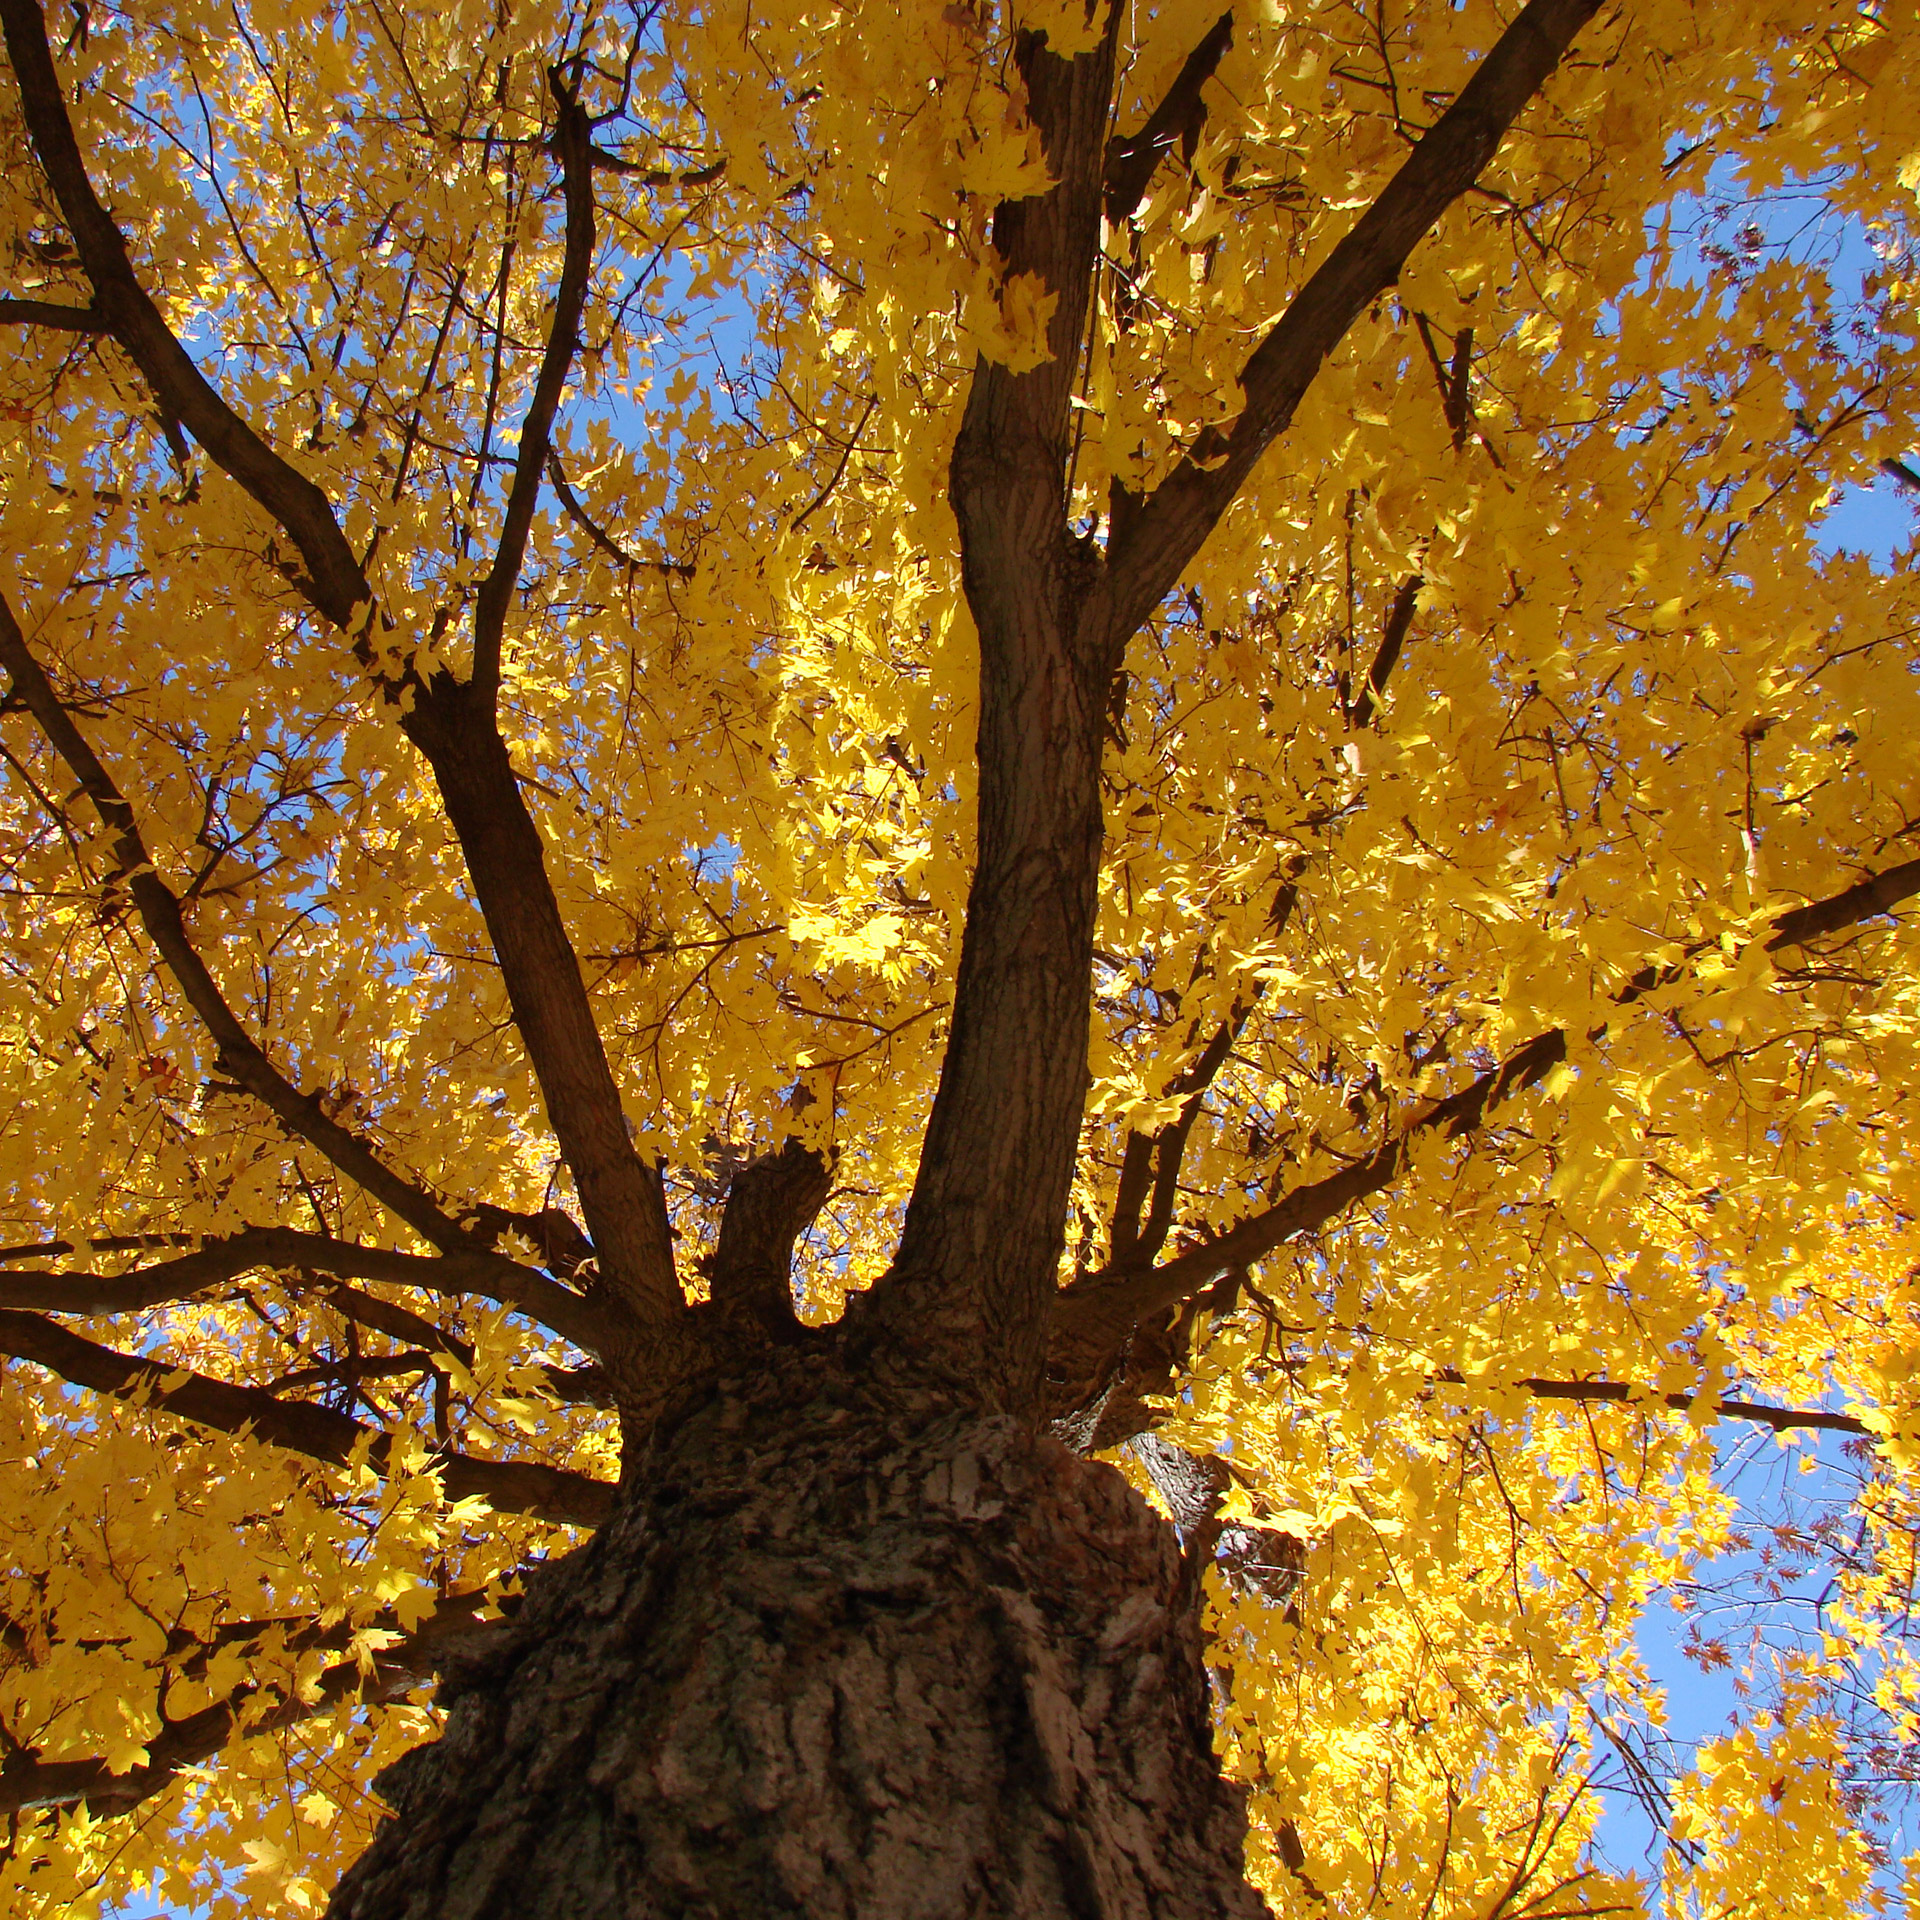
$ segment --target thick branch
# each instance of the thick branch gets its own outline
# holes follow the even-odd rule
[[[429,1356],[446,1355],[471,1373],[476,1360],[473,1345],[405,1308],[337,1281],[324,1289],[323,1298],[342,1316]],[[594,1363],[572,1368],[543,1364],[532,1370],[541,1388],[560,1404],[609,1407],[614,1404],[610,1379],[604,1368]]]
[[[1871,918],[1890,913],[1893,908],[1920,892],[1920,859],[1869,876],[1845,891],[1776,917],[1765,950],[1772,954]]]
[[[1495,1068],[1451,1096],[1434,1103],[1367,1156],[1320,1181],[1294,1189],[1273,1206],[1155,1268],[1113,1266],[1077,1281],[1057,1296],[1052,1343],[1075,1371],[1083,1371],[1087,1355],[1111,1349],[1135,1323],[1177,1304],[1230,1270],[1249,1265],[1296,1235],[1316,1230],[1357,1202],[1397,1181],[1417,1144],[1431,1137],[1458,1138],[1481,1128],[1489,1112],[1535,1084],[1567,1057],[1567,1034],[1558,1028],[1535,1036]],[[1875,875],[1829,898],[1776,917],[1765,950],[1772,952],[1881,914],[1920,892],[1919,860]],[[1625,1008],[1679,975],[1674,969],[1638,973],[1614,994],[1614,1003]],[[1604,1037],[1604,1022],[1587,1036]]]
[[[1167,93],[1142,128],[1132,136],[1110,140],[1105,154],[1104,213],[1109,226],[1117,228],[1138,209],[1161,157],[1179,143],[1190,158],[1207,114],[1202,93],[1232,42],[1232,11],[1224,12],[1186,60]]]
[[[566,215],[563,267],[535,389],[523,421],[496,555],[475,602],[473,682],[489,703],[497,696],[504,620],[517,585],[551,443],[552,426],[571,370],[590,284],[595,234],[590,119],[555,68],[548,81],[560,114],[553,144],[562,168]]]
[[[976,362],[949,472],[964,588],[980,641],[978,833],[947,1048],[894,1268],[869,1297],[867,1319],[909,1363],[993,1404],[1022,1405],[1038,1390],[1046,1313],[1056,1282],[1086,1082],[1090,966],[1103,828],[1099,769],[1112,664],[1102,639],[1088,640],[1083,620],[1101,560],[1066,519],[1071,407],[1097,263],[1118,6],[1111,7],[1100,43],[1070,60],[1056,56],[1035,33],[1017,35],[1015,54],[1054,184],[1046,193],[997,207],[992,238],[1009,276],[1033,276],[1054,300],[1046,334],[1047,359],[1021,372],[983,357]]]
[[[234,1014],[187,934],[178,898],[157,875],[130,806],[73,721],[28,646],[10,605],[0,594],[0,662],[10,674],[12,694],[29,709],[112,835],[125,886],[150,938],[215,1043],[221,1069],[269,1108],[290,1132],[312,1144],[337,1169],[435,1246],[450,1252],[466,1244],[461,1229],[428,1194],[387,1167],[363,1141],[322,1112],[317,1096],[300,1093],[271,1063]]]
[[[430,1675],[462,1642],[482,1642],[504,1629],[485,1618],[486,1595],[473,1593],[446,1597],[414,1629],[371,1655],[371,1672],[363,1672],[352,1643],[370,1629],[397,1634],[397,1618],[389,1611],[362,1622],[343,1620],[325,1628],[316,1622],[290,1633],[278,1622],[285,1651],[291,1656],[320,1652],[344,1656],[309,1689],[290,1688],[283,1698],[267,1703],[262,1685],[253,1685],[180,1720],[166,1721],[146,1743],[147,1760],[116,1774],[104,1759],[43,1759],[34,1749],[14,1750],[0,1766],[0,1815],[85,1804],[96,1818],[125,1813],[165,1788],[183,1770],[211,1759],[237,1737],[269,1733],[326,1714],[343,1700],[391,1697]],[[237,1636],[223,1632],[218,1638],[230,1645]]]
[[[518,1232],[537,1248],[544,1267],[570,1281],[578,1281],[596,1259],[594,1248],[576,1221],[560,1207],[548,1207],[533,1215],[482,1203],[462,1215],[462,1224],[468,1226],[490,1247],[504,1232]]]
[[[1293,1189],[1274,1206],[1244,1220],[1208,1241],[1144,1272],[1113,1269],[1088,1277],[1062,1292],[1055,1324],[1071,1338],[1117,1338],[1137,1320],[1168,1309],[1231,1269],[1247,1266],[1295,1236],[1317,1230],[1352,1205],[1392,1184],[1403,1172],[1417,1143],[1431,1136],[1456,1137],[1479,1129],[1488,1111],[1536,1083],[1567,1056],[1565,1033],[1556,1030],[1539,1036],[1462,1091],[1434,1104],[1372,1153],[1320,1181]]]
[[[1171,1228],[1180,1172],[1187,1144],[1211,1085],[1243,1030],[1250,1008],[1236,1008],[1231,1018],[1222,1022],[1196,1061],[1169,1086],[1169,1093],[1184,1099],[1176,1119],[1156,1130],[1153,1137],[1154,1171],[1144,1224],[1138,1224],[1138,1209],[1123,1218],[1117,1206],[1112,1256],[1115,1264],[1149,1261],[1158,1255]]]
[[[426,752],[463,853],[501,968],[515,1022],[534,1068],[551,1126],[575,1183],[598,1268],[590,1299],[610,1320],[599,1349],[616,1366],[630,1347],[631,1372],[658,1371],[644,1351],[684,1314],[660,1178],[639,1156],[545,863],[545,852],[487,701],[469,687],[438,690],[434,701],[408,716],[409,731]]]
[[[0,322],[39,326],[62,331],[92,334],[108,331],[108,320],[97,302],[81,307],[32,299],[0,298]]]
[[[796,1327],[791,1287],[792,1256],[795,1243],[824,1205],[831,1187],[832,1168],[825,1157],[790,1137],[778,1151],[751,1162],[736,1172],[729,1189],[710,1273],[711,1299],[722,1312],[745,1310],[776,1338]]]
[[[343,1317],[363,1327],[382,1333],[404,1346],[430,1354],[451,1357],[471,1373],[476,1358],[472,1345],[406,1308],[364,1293],[340,1281],[325,1286],[320,1296]]]
[[[1322,364],[1357,317],[1394,282],[1412,249],[1481,174],[1522,109],[1533,99],[1601,0],[1529,0],[1446,111],[1425,135],[1390,183],[1318,268],[1247,362],[1241,377],[1246,405],[1230,427],[1209,429],[1113,543],[1110,630],[1117,642],[1136,631],[1175,583],[1274,438],[1285,429]]]
[[[465,1249],[436,1257],[410,1255],[282,1228],[252,1228],[206,1244],[195,1253],[121,1275],[103,1276],[87,1272],[15,1271],[0,1273],[0,1307],[98,1317],[141,1312],[162,1304],[189,1299],[255,1268],[310,1272],[417,1288],[451,1298],[479,1296],[510,1307],[593,1352],[594,1321],[583,1299],[541,1273],[498,1254]]]
[[[1415,574],[1403,581],[1395,596],[1380,643],[1362,686],[1348,709],[1348,721],[1355,729],[1369,727],[1374,716],[1379,698],[1398,659],[1411,625],[1418,594],[1424,583],[1422,576]]]
[[[391,1472],[392,1437],[325,1407],[281,1400],[263,1389],[227,1383],[99,1345],[37,1315],[0,1310],[0,1352],[41,1366],[65,1381],[120,1398],[132,1398],[212,1431],[250,1436],[330,1466],[343,1468],[361,1462],[382,1478]],[[611,1511],[615,1488],[585,1475],[533,1463],[485,1461],[447,1451],[428,1456],[451,1502],[478,1495],[496,1510],[589,1529],[602,1524]]]
[[[37,0],[0,0],[0,14],[35,149],[55,190],[110,328],[140,367],[164,405],[200,439],[217,463],[287,530],[307,562],[312,603],[351,637],[359,661],[402,706],[401,725],[432,766],[498,957],[519,1027],[599,1253],[600,1289],[611,1312],[631,1329],[623,1344],[639,1349],[685,1311],[672,1266],[670,1234],[658,1181],[635,1154],[573,949],[545,869],[543,848],[493,718],[493,691],[437,678],[431,688],[397,682],[379,668],[369,642],[371,591],[320,490],[289,467],[217,394],[170,331],[133,274],[124,240],[93,191],[61,96]],[[569,179],[569,231],[577,230],[578,167]],[[572,333],[556,336],[570,354]]]

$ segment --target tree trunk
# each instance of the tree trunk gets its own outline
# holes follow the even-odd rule
[[[799,1915],[861,1919],[1211,1920],[1266,1911],[1242,1874],[1243,1811],[1214,1763],[1200,1633],[1175,1536],[1111,1468],[1085,1460],[1009,1416],[946,1412],[897,1394],[885,1403],[813,1354],[782,1357],[751,1388],[724,1389],[638,1461],[622,1511],[586,1548],[540,1574],[515,1625],[443,1686],[452,1708],[445,1736],[384,1775],[380,1791],[397,1812],[335,1896],[335,1920]]]

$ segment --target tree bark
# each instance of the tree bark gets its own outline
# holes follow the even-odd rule
[[[1114,1469],[1085,1460],[1010,1416],[946,1411],[924,1398],[879,1395],[817,1354],[784,1356],[751,1387],[727,1385],[637,1464],[625,1505],[588,1547],[539,1575],[518,1620],[486,1658],[448,1676],[446,1736],[403,1760],[379,1785],[396,1815],[339,1888],[334,1920],[808,1915],[820,1920],[1170,1920],[1262,1915],[1242,1870],[1243,1811],[1215,1765],[1199,1626],[1176,1539]]]

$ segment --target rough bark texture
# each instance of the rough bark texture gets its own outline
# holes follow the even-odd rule
[[[818,1369],[783,1366],[789,1394],[723,1392],[663,1443],[635,1477],[632,1502],[587,1548],[541,1575],[519,1619],[484,1665],[448,1679],[456,1700],[444,1739],[404,1760],[381,1784],[397,1814],[337,1893],[336,1920],[803,1915],[853,1919],[1216,1920],[1266,1911],[1240,1874],[1243,1813],[1214,1763],[1200,1635],[1174,1536],[1117,1474],[1003,1416],[952,1413],[821,1387]]]
[[[1046,1302],[1054,1290],[1086,1089],[1090,973],[1103,833],[1100,775],[1104,720],[1114,662],[1111,633],[1083,619],[1101,565],[1093,542],[1074,533],[1066,514],[1072,395],[1095,276],[1115,28],[1094,49],[1070,61],[1053,56],[1041,35],[1018,35],[1015,56],[1056,187],[996,209],[992,238],[1008,274],[1033,273],[1059,299],[1047,327],[1051,359],[1020,374],[982,358],[974,371],[948,474],[966,597],[980,644],[977,844],[942,1072],[893,1269],[872,1303],[891,1350],[923,1373],[1006,1409],[1035,1403],[1043,1364]]]

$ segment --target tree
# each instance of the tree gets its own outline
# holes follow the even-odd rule
[[[1873,1900],[1873,1786],[1911,1735],[1912,1285],[1916,571],[1822,548],[1836,489],[1913,471],[1912,8],[1602,9],[1595,0],[1210,8],[598,4],[41,7],[5,0],[5,902],[5,1580],[0,1778],[22,1911],[78,1912],[131,1885],[288,1908],[355,1916],[470,1914],[1224,1915],[1331,1909],[1547,1915],[1631,1909],[1645,1892],[1594,1860],[1595,1771],[1651,1688],[1631,1639],[1640,1607],[1728,1535],[1715,1432],[1853,1435],[1859,1484],[1825,1635],[1758,1677],[1776,1688],[1671,1795],[1668,1897],[1716,1912],[1770,1846],[1782,1906]]]

